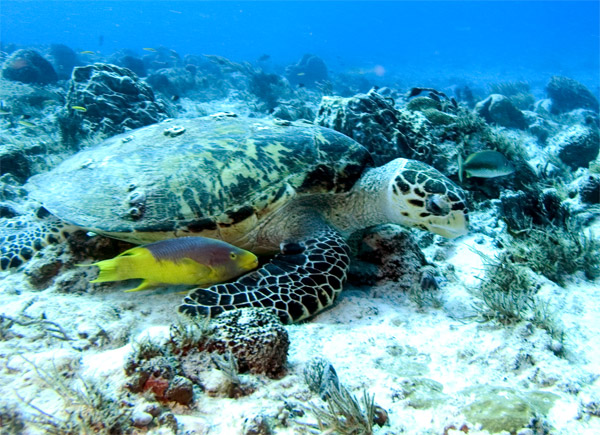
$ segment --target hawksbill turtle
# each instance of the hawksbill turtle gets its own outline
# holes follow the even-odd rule
[[[464,192],[441,173],[422,162],[399,158],[379,167],[373,167],[371,156],[366,148],[341,133],[310,123],[240,117],[226,113],[193,119],[168,120],[112,137],[67,159],[51,171],[31,177],[26,186],[29,196],[42,204],[35,223],[13,222],[0,231],[2,269],[20,265],[46,244],[56,242],[73,230],[80,229],[138,244],[191,235],[220,239],[258,254],[276,254],[271,260],[258,269],[232,282],[191,290],[178,310],[191,315],[216,315],[225,310],[249,306],[273,308],[285,323],[303,320],[331,305],[342,288],[350,262],[350,250],[345,240],[356,230],[384,223],[391,223],[428,230],[450,238],[466,233],[468,220]]]

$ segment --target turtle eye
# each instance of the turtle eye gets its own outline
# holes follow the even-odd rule
[[[237,257],[237,255],[233,252],[231,252],[230,255],[230,259],[235,260]]]
[[[445,199],[438,195],[431,195],[426,201],[426,207],[427,211],[437,216],[442,216],[448,214],[450,210],[450,206]]]

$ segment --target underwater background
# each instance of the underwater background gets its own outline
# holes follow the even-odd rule
[[[317,435],[600,435],[600,1],[0,1],[0,434]]]
[[[237,61],[255,62],[265,54],[271,57],[261,65],[266,69],[276,70],[298,60],[306,52],[322,57],[330,71],[340,72],[360,70],[380,83],[391,77],[440,83],[472,80],[475,84],[486,80],[527,80],[533,84],[546,82],[552,74],[566,75],[581,81],[597,95],[600,41],[599,18],[599,1],[314,1],[307,2],[287,1],[238,2],[230,1],[5,1],[1,4],[1,40],[3,44],[41,45],[53,43],[65,44],[77,51],[97,51],[107,55],[117,50],[130,49],[141,55],[143,47],[165,46],[182,54],[216,54]]]

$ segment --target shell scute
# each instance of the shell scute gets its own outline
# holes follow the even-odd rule
[[[27,187],[33,198],[41,202],[51,213],[68,222],[93,231],[136,242],[147,242],[175,236],[180,233],[213,236],[224,228],[233,236],[246,234],[264,218],[296,196],[330,191],[336,192],[349,190],[371,161],[368,151],[358,143],[341,134],[323,127],[299,122],[281,126],[271,120],[261,120],[225,115],[163,122],[138,129],[106,140],[67,159],[52,171],[32,177]],[[175,125],[182,134],[166,136],[163,132]]]

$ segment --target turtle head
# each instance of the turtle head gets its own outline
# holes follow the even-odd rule
[[[448,238],[454,238],[467,233],[468,216],[465,195],[463,190],[434,168],[424,163],[406,159],[395,159],[384,166],[389,177],[388,192],[386,204],[386,214],[389,221],[406,226],[430,231]]]

